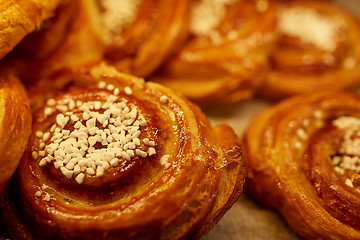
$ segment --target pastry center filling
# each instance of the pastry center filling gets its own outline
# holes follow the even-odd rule
[[[343,140],[339,149],[335,156],[332,157],[332,164],[336,172],[342,176],[346,177],[345,181],[346,185],[360,189],[360,119],[355,117],[349,116],[343,116],[334,120],[332,123],[335,126],[339,129],[343,130],[344,132]]]
[[[151,140],[142,129],[147,125],[146,120],[138,110],[136,106],[132,106],[124,99],[119,98],[116,94],[111,94],[106,101],[89,101],[85,102],[69,100],[64,104],[58,104],[52,99],[48,100],[45,112],[52,108],[60,111],[56,117],[56,122],[45,132],[37,131],[36,135],[39,145],[39,151],[33,151],[33,158],[39,161],[39,166],[43,167],[50,163],[64,175],[69,179],[73,178],[79,184],[83,183],[85,176],[99,177],[103,176],[105,171],[113,167],[124,167],[126,163],[137,157],[144,158],[155,154],[155,141]],[[127,95],[131,94],[131,89],[127,87],[124,90]],[[105,86],[102,82],[99,87],[110,89],[111,85]],[[114,92],[118,94],[119,90],[115,88]]]
[[[290,8],[282,9],[279,13],[279,18],[278,28],[280,32],[289,36],[299,38],[302,42],[312,44],[317,48],[326,51],[330,52],[334,51],[337,46],[337,42],[341,40],[344,27],[344,23],[339,19],[334,16],[329,16],[321,13],[314,9],[302,7],[292,7]]]

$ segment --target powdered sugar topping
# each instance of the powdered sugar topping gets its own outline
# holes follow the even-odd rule
[[[156,144],[154,140],[149,139],[147,135],[143,135],[142,130],[147,124],[145,119],[136,106],[130,104],[125,100],[114,94],[111,94],[106,101],[76,101],[69,99],[66,103],[62,104],[56,105],[53,99],[47,101],[48,104],[46,108],[51,108],[53,113],[56,108],[59,112],[56,116],[56,122],[45,132],[37,131],[35,134],[39,144],[39,151],[32,151],[32,157],[39,161],[39,166],[45,166],[50,163],[65,176],[70,179],[74,179],[77,183],[81,184],[87,176],[102,177],[105,173],[105,171],[113,167],[121,166],[135,157],[140,157],[144,158],[156,154],[155,148]],[[118,94],[120,90],[111,85],[107,85],[101,82],[98,87]],[[131,87],[127,87],[124,91],[128,95],[132,93]]]

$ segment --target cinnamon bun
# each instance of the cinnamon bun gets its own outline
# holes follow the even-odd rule
[[[31,236],[37,239],[137,239],[150,238],[175,239],[186,238],[197,239],[209,231],[237,199],[241,192],[244,182],[246,167],[240,141],[230,127],[223,125],[212,127],[202,111],[183,97],[160,85],[150,82],[146,83],[141,79],[117,72],[114,68],[103,65],[88,70],[75,72],[57,94],[45,100],[44,105],[34,109],[32,131],[28,145],[9,193],[2,208],[2,216],[10,221],[8,228],[15,239],[22,239]]]
[[[298,94],[313,92],[320,90],[330,90],[351,89],[359,85],[360,73],[360,47],[358,43],[360,40],[360,24],[358,19],[346,10],[330,1],[318,1],[300,0],[298,1],[285,1],[280,4],[278,12],[278,25],[279,39],[276,48],[270,56],[271,69],[267,75],[266,79],[259,91],[259,96],[276,100]]]
[[[276,37],[276,2],[271,0],[232,0],[212,1],[202,0],[193,2],[190,26],[191,35],[182,49],[162,67],[152,80],[183,93],[189,99],[203,105],[240,101],[252,97],[260,83],[268,67],[267,60],[268,55],[273,47]]]
[[[100,9],[100,19],[102,24],[105,46],[105,59],[120,71],[143,77],[147,76],[154,72],[162,63],[182,45],[188,34],[188,29],[190,0],[175,0],[171,1],[165,0],[124,0],[120,2],[116,0],[98,0]]]
[[[92,65],[105,60],[122,72],[126,72],[138,76],[147,76],[157,69],[160,64],[181,45],[188,33],[189,0],[162,1],[146,0],[73,0],[64,2],[57,11],[55,16],[42,25],[41,30],[34,33],[21,43],[11,58],[8,64],[23,75],[22,79],[29,79],[28,82],[33,82],[37,79],[51,74],[63,68],[73,68]]]
[[[342,92],[322,92],[292,98],[281,102],[265,110],[256,117],[249,127],[244,138],[244,147],[248,162],[248,175],[246,188],[252,195],[266,206],[277,209],[286,220],[290,227],[298,233],[308,239],[360,239],[360,233],[360,154],[359,150],[360,112],[360,96]]]

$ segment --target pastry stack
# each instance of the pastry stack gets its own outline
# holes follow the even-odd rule
[[[211,230],[238,200],[243,190],[264,209],[271,209],[297,234],[308,239],[360,239],[360,144],[360,98],[356,92],[360,81],[360,22],[354,15],[332,1],[320,0],[121,0],[54,0],[43,3],[33,0],[0,0],[0,108],[3,113],[0,121],[3,140],[1,146],[0,213],[3,236],[13,239],[192,239],[211,238]],[[269,105],[252,119],[243,132],[237,131],[225,120],[215,125],[206,113],[208,109],[238,111],[248,102],[260,99]],[[241,239],[241,236],[224,236],[224,238]]]

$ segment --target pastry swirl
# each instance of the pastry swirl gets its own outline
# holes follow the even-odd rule
[[[320,90],[331,90],[350,89],[359,84],[360,70],[360,48],[358,44],[360,40],[360,24],[358,19],[346,10],[330,1],[302,1],[285,1],[279,5],[278,12],[278,28],[279,38],[275,49],[270,56],[270,60],[271,68],[266,77],[263,85],[259,90],[259,95],[266,98],[276,100],[298,94],[314,92]]]
[[[172,1],[162,0],[158,1],[150,0],[128,0],[120,2],[115,0],[106,0],[104,1],[99,1],[100,9],[100,19],[102,23],[105,43],[105,59],[115,66],[120,71],[143,77],[150,75],[171,55],[180,48],[188,34],[188,25],[190,9],[190,0],[176,0]]]
[[[104,61],[114,66],[120,71],[143,77],[153,73],[163,61],[169,57],[174,51],[178,49],[185,39],[188,33],[189,0],[163,1],[145,0],[125,0],[121,1],[113,0],[73,0],[64,2],[57,10],[55,16],[42,25],[41,30],[34,33],[22,42],[10,59],[9,65],[22,74],[22,79],[28,79],[28,82],[33,82],[37,79],[51,74],[64,68],[92,65]]]
[[[145,236],[150,239],[159,239],[199,238],[209,230],[235,201],[241,193],[246,171],[245,162],[238,139],[229,126],[223,125],[212,128],[200,109],[172,91],[154,83],[146,83],[141,79],[119,73],[112,68],[102,65],[83,72],[83,76],[71,77],[73,82],[55,96],[48,98],[43,106],[34,109],[33,128],[29,143],[19,167],[15,183],[16,193],[24,223],[20,224],[12,223],[10,230],[22,226],[20,230],[10,232],[29,232],[23,229],[33,229],[31,235],[37,239],[141,239]],[[9,217],[15,210],[10,199],[3,214]],[[81,85],[81,77],[86,79],[87,85]]]
[[[270,0],[260,0],[256,1],[246,0],[237,0],[209,1],[193,1],[190,28],[191,35],[181,50],[160,69],[159,73],[154,76],[153,80],[181,92],[190,99],[202,105],[230,102],[234,102],[252,97],[255,91],[260,84],[264,73],[268,69],[267,58],[274,44],[276,36],[276,25],[275,2]]]
[[[18,78],[3,70],[0,76],[0,135],[2,136],[2,140],[0,144],[0,191],[2,192],[7,182],[13,174],[19,163],[25,149],[31,130],[31,116],[29,100],[22,84]]]
[[[360,168],[358,144],[359,138],[359,122],[360,113],[359,96],[341,92],[319,93],[296,97],[281,102],[259,114],[249,126],[244,139],[244,147],[248,161],[248,167],[247,190],[266,206],[276,208],[296,232],[309,239],[360,239],[360,215],[359,211],[360,201],[360,184],[359,180]]]

